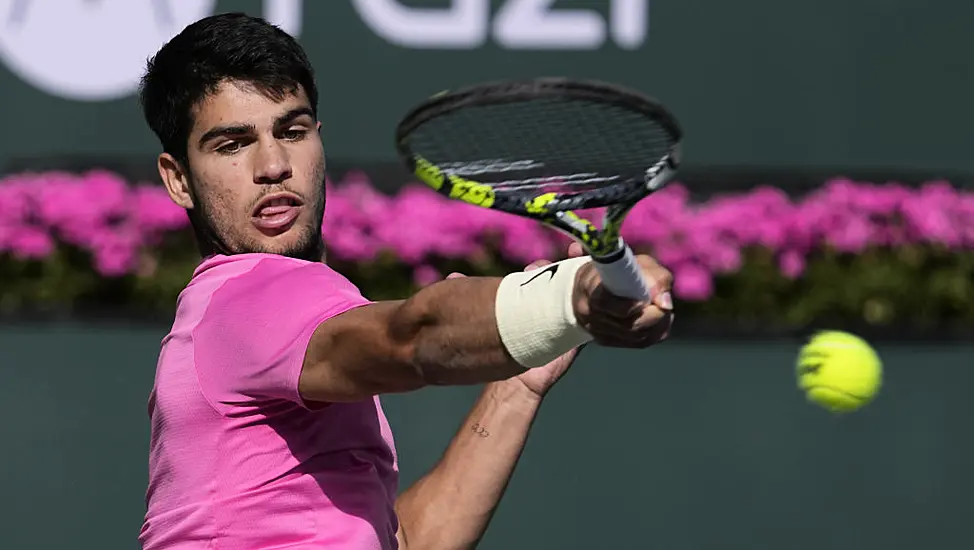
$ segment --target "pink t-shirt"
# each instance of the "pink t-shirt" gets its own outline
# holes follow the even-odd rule
[[[395,550],[397,521],[393,507],[397,492],[398,466],[392,434],[377,397],[354,403],[337,403],[311,408],[299,396],[298,381],[308,341],[321,321],[369,303],[349,281],[325,265],[268,254],[245,254],[205,259],[179,297],[173,328],[163,341],[149,403],[151,433],[147,511],[139,538],[145,550],[174,549],[240,550],[291,549]]]

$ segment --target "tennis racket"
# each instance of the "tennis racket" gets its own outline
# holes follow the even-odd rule
[[[632,251],[619,234],[625,218],[636,203],[664,186],[674,176],[679,165],[682,132],[674,116],[656,100],[613,84],[560,78],[541,78],[532,80],[492,82],[439,93],[411,109],[398,124],[395,137],[398,154],[409,170],[425,183],[448,198],[536,220],[575,238],[592,258],[608,291],[620,297],[649,301],[649,289]],[[607,206],[601,230],[574,211]]]

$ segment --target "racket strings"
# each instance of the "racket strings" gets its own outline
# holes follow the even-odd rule
[[[412,149],[442,169],[505,190],[543,190],[561,193],[582,192],[642,177],[646,170],[658,162],[671,148],[676,140],[665,127],[644,114],[614,105],[573,99],[540,98],[534,100],[469,107],[456,110],[434,118],[415,130],[410,137]]]
[[[548,166],[549,175],[569,175],[557,169],[574,165],[601,168],[600,164],[611,164],[611,170],[628,169],[638,171],[646,167],[648,158],[657,159],[674,141],[662,128],[650,123],[640,115],[622,109],[596,104],[586,104],[586,108],[573,108],[569,105],[560,105],[562,113],[543,113],[544,105],[529,111],[524,104],[481,107],[459,111],[451,116],[432,121],[428,130],[413,138],[424,150],[469,154],[460,156],[471,161],[488,160],[477,157],[488,151],[494,152],[495,160],[513,162],[521,160],[539,160]]]

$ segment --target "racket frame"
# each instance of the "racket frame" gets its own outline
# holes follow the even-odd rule
[[[675,175],[681,163],[682,131],[674,116],[657,100],[625,87],[604,82],[556,77],[546,77],[520,81],[495,81],[440,92],[409,110],[396,128],[395,143],[397,153],[408,169],[427,185],[448,198],[537,220],[577,240],[592,257],[606,286],[613,294],[639,300],[650,300],[649,289],[631,249],[622,239],[620,233],[625,217],[640,200],[665,186]],[[408,139],[411,133],[426,122],[451,112],[475,106],[490,106],[544,98],[581,100],[623,108],[653,120],[673,136],[674,144],[666,154],[644,172],[641,178],[628,178],[579,195],[561,195],[552,192],[533,195],[524,191],[500,189],[451,172],[434,164],[412,150]],[[590,221],[577,215],[575,210],[606,207],[603,226],[600,230]]]

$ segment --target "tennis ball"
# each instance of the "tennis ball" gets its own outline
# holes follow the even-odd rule
[[[863,339],[850,333],[839,331],[823,331],[814,335],[808,343],[801,348],[797,362],[798,387],[805,392],[808,400],[836,413],[847,413],[858,409],[872,401],[882,385],[882,363],[874,349]]]

